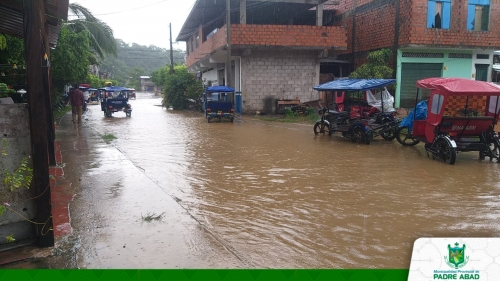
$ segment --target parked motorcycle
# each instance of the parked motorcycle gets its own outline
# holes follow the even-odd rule
[[[347,112],[339,112],[335,110],[328,109],[326,106],[318,111],[318,115],[322,118],[316,122],[314,126],[314,132],[317,136],[317,134],[328,135],[332,135],[337,129],[337,125],[348,125],[349,115]]]

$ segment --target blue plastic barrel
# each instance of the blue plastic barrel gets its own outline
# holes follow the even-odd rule
[[[242,93],[240,92],[235,92],[235,112],[238,113],[242,113]]]

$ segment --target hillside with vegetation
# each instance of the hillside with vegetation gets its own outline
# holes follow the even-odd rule
[[[161,48],[153,45],[147,46],[139,45],[135,43],[129,45],[117,38],[117,57],[111,56],[107,56],[104,60],[100,61],[100,74],[107,74],[108,78],[118,81],[122,84],[136,85],[139,76],[150,76],[153,71],[160,69],[170,64],[170,50]],[[185,64],[185,55],[183,50],[173,50],[174,64]],[[134,81],[130,81],[131,76]]]

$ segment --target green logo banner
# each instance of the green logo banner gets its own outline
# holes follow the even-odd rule
[[[45,280],[49,281],[68,280],[76,281],[111,280],[129,281],[130,280],[154,280],[201,281],[244,280],[258,281],[262,280],[285,281],[301,280],[314,281],[330,280],[339,281],[407,281],[409,271],[401,269],[388,270],[376,269],[371,270],[365,269],[354,270],[348,269],[331,270],[323,269],[314,270],[305,269],[293,270],[259,269],[255,270],[247,269],[238,270],[234,269],[224,270],[220,269],[192,270],[89,270],[82,269],[78,270],[19,270],[0,270],[0,280],[14,280],[18,281],[31,280]]]

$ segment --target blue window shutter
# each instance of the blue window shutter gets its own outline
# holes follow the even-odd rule
[[[471,5],[482,5],[482,6],[486,5],[490,5],[490,0],[468,0],[468,4]]]
[[[467,29],[469,30],[473,30],[473,23],[475,16],[475,5],[473,5],[469,4],[468,7],[467,24]]]
[[[427,24],[427,28],[433,28],[433,26],[435,22],[435,2],[433,1],[428,1],[428,13]]]
[[[451,8],[451,3],[450,3],[445,2],[444,4],[443,2],[443,11],[442,28],[445,29],[449,29],[450,27]]]

